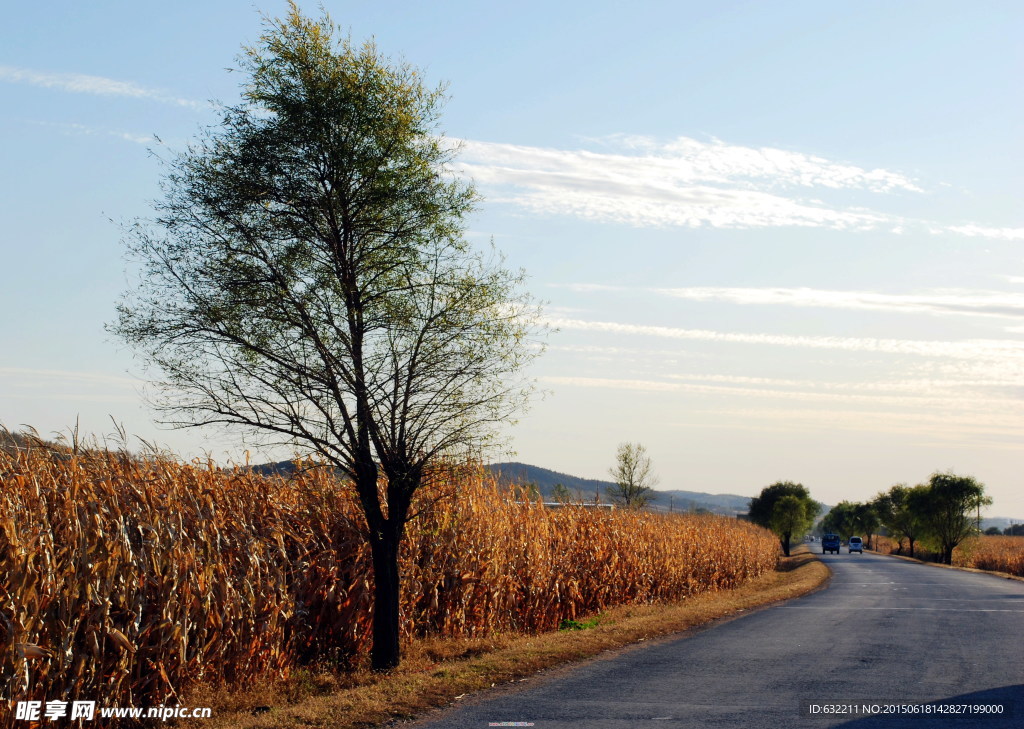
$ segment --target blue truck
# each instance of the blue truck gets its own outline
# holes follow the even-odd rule
[[[839,535],[835,534],[825,534],[822,538],[822,553],[830,553],[839,554],[841,545],[841,541]]]

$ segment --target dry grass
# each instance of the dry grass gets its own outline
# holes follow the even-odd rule
[[[558,631],[535,635],[506,634],[486,639],[424,639],[411,642],[402,665],[392,675],[382,676],[363,670],[343,675],[305,670],[286,681],[270,682],[238,691],[204,691],[189,697],[190,704],[215,706],[213,718],[186,724],[189,729],[289,729],[301,727],[330,727],[334,729],[364,729],[394,720],[412,718],[432,709],[451,705],[467,694],[499,685],[527,681],[539,672],[633,644],[669,636],[778,601],[790,599],[819,588],[829,578],[829,570],[802,546],[792,556],[781,561],[777,570],[755,578],[734,590],[708,593],[671,605],[618,606],[602,612],[591,629]]]
[[[323,469],[309,469],[290,480],[263,478],[248,471],[223,471],[204,463],[191,465],[106,451],[0,450],[0,694],[13,699],[102,698],[103,706],[175,705],[183,693],[202,686],[272,685],[305,665],[331,665],[331,690],[358,676],[370,637],[370,564],[362,535],[363,522],[351,491]],[[667,516],[635,512],[601,512],[574,507],[551,512],[535,504],[516,503],[476,471],[464,469],[445,474],[437,489],[423,492],[422,514],[409,528],[403,556],[402,632],[406,646],[426,637],[423,665],[430,665],[432,650],[443,658],[447,649],[442,639],[462,641],[456,651],[499,648],[502,635],[551,631],[563,621],[595,614],[616,605],[650,605],[732,588],[773,570],[778,546],[771,534],[749,524],[719,517]],[[302,667],[300,677],[313,687],[324,680],[320,672]]]
[[[994,571],[1024,577],[1024,537],[984,535],[971,540],[963,546],[959,556],[954,551],[954,564],[990,571]]]
[[[967,539],[953,551],[953,566],[996,572],[1024,578],[1024,537],[1007,536],[982,535]],[[898,546],[895,541],[886,537],[876,537],[877,552],[896,554]],[[915,544],[915,557],[927,561],[934,561],[938,559],[938,555],[924,546]],[[908,551],[904,546],[904,555]]]

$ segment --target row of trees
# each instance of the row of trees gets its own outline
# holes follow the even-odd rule
[[[934,544],[943,563],[951,564],[953,551],[963,540],[979,531],[981,507],[993,503],[984,493],[984,485],[972,477],[945,473],[934,473],[927,483],[910,487],[905,484],[896,484],[867,503],[842,502],[832,509],[822,522],[822,531],[843,534],[864,534],[870,539],[882,526],[897,541],[900,554],[906,542],[911,558],[915,553],[915,545],[923,539]]]
[[[987,535],[1024,536],[1024,524],[1011,524],[1011,525],[1002,530],[995,526],[990,527],[983,532]]]

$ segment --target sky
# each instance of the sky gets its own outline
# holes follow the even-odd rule
[[[922,483],[936,470],[975,476],[995,500],[988,515],[1024,519],[1024,245],[1021,83],[1024,6],[1017,2],[559,2],[326,2],[326,11],[358,41],[373,39],[384,54],[422,69],[429,85],[448,85],[441,132],[462,144],[457,170],[476,184],[483,201],[467,222],[467,236],[483,247],[493,240],[512,266],[523,267],[554,331],[531,371],[541,396],[507,433],[513,459],[583,477],[606,478],[620,442],[645,444],[663,488],[752,495],[780,479],[802,482],[819,501],[866,500],[895,483]],[[167,430],[145,403],[142,364],[104,329],[130,279],[120,227],[148,215],[160,194],[161,162],[218,120],[217,105],[237,102],[242,75],[231,71],[242,45],[258,40],[263,15],[282,16],[285,2],[58,2],[7,8],[0,38],[0,423],[15,430],[29,424],[45,436],[79,430],[102,436],[121,424],[128,433],[190,458],[240,459],[244,444],[235,433]]]

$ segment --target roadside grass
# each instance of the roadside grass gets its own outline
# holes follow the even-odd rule
[[[886,541],[879,545],[880,549],[868,550],[884,557],[892,557],[908,562],[915,562],[919,564],[926,564],[932,567],[941,567],[945,569],[956,569],[963,572],[977,572],[981,574],[988,574],[1019,582],[1024,583],[1024,575],[993,569],[984,569],[980,567],[972,567],[962,564],[945,564],[929,559],[923,559],[893,552],[885,551],[890,549],[896,550],[896,543],[886,537],[878,538]],[[927,555],[934,557],[933,553],[926,552]],[[957,553],[953,553],[954,560]]]
[[[552,632],[535,635],[504,634],[481,639],[422,639],[405,646],[401,667],[386,675],[373,674],[365,665],[347,673],[324,668],[296,670],[288,680],[229,688],[196,688],[181,703],[192,707],[209,706],[214,710],[212,718],[178,724],[199,729],[289,729],[301,727],[330,727],[334,729],[364,729],[391,721],[411,718],[462,699],[467,694],[504,684],[526,681],[539,672],[639,642],[662,638],[820,589],[830,576],[830,570],[802,545],[788,558],[781,559],[778,568],[735,589],[701,594],[678,603],[615,607]]]

